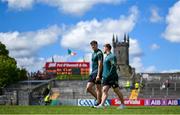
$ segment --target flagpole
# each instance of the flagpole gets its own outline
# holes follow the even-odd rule
[[[85,56],[83,54],[83,62],[85,62]]]
[[[67,62],[70,62],[70,59],[71,55],[68,55]]]
[[[54,64],[54,56],[52,56],[52,61]]]

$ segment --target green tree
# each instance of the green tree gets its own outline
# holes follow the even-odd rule
[[[9,53],[9,51],[7,50],[5,45],[0,42],[0,87],[4,87],[10,84],[17,82],[17,81],[27,79],[26,73],[28,72],[24,69],[19,69],[17,66],[16,60],[8,55]]]
[[[17,69],[18,73],[18,80],[27,80],[27,73],[26,69],[22,68],[24,69],[18,69],[20,68]]]
[[[6,48],[6,46],[0,42],[0,55],[8,56],[9,52]]]

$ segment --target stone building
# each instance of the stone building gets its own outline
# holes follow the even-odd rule
[[[131,77],[133,72],[135,73],[135,69],[130,66],[129,63],[129,44],[130,40],[129,39],[129,35],[126,35],[125,33],[124,37],[124,41],[120,42],[119,43],[117,35],[116,38],[113,34],[112,43],[113,49],[113,53],[116,55],[117,59],[117,71],[119,76],[124,77],[129,77],[129,78]]]

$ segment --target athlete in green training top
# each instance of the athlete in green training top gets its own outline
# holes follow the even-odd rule
[[[102,90],[101,85],[102,74],[103,60],[103,53],[99,48],[98,50],[98,45],[97,41],[91,41],[90,45],[91,45],[92,50],[94,51],[92,55],[92,71],[89,77],[88,84],[87,82],[86,90],[97,99],[97,103],[94,105],[97,105],[101,103]],[[96,93],[93,88],[94,84],[96,87]]]
[[[121,104],[118,108],[122,109],[126,106],[124,106],[124,101],[122,93],[121,94],[120,89],[118,83],[118,77],[116,66],[117,61],[115,55],[111,53],[111,45],[109,44],[105,44],[104,47],[104,52],[106,55],[106,56],[104,60],[103,67],[103,73],[102,77],[103,76],[102,80],[103,82],[102,95],[102,99],[101,103],[97,106],[95,107],[98,108],[104,108],[104,104],[106,99],[107,99],[108,95],[108,92],[111,87],[115,90],[114,91],[117,95],[121,102]]]

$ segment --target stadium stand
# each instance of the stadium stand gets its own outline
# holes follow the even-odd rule
[[[145,73],[144,77],[142,74],[143,80],[144,78],[145,86],[141,90],[139,94],[139,98],[179,98],[180,96],[180,76],[179,74],[167,73],[153,73],[149,74]]]
[[[86,80],[82,81],[84,80],[81,81],[77,80],[69,81],[65,80],[67,81],[56,81],[55,83],[55,87],[58,87],[60,90],[60,98],[63,99],[81,99],[79,98],[84,99],[89,98],[89,99],[93,98],[92,99],[94,98],[88,93],[85,91],[87,82]],[[128,98],[130,94],[130,91],[125,90],[127,89],[122,88],[121,90],[124,95],[125,98]],[[110,89],[109,94],[109,98],[115,98],[116,96],[113,91],[114,90]],[[119,82],[120,85],[123,83]]]

